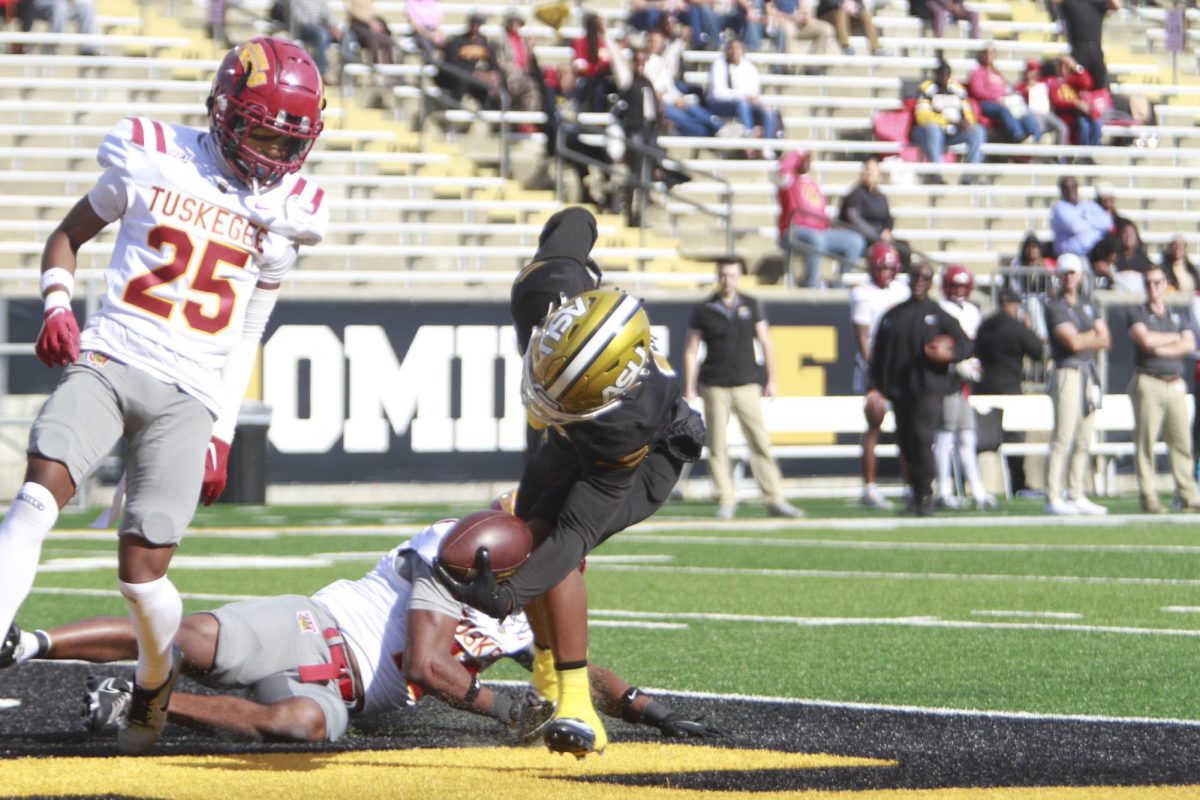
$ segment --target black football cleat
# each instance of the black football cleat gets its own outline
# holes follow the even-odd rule
[[[157,689],[147,689],[134,684],[129,702],[123,716],[120,720],[117,740],[118,748],[125,755],[140,755],[149,751],[157,741],[167,721],[169,701],[182,664],[183,656],[178,647],[173,647],[173,665],[167,681]]]
[[[21,630],[14,620],[11,624],[3,639],[0,643],[0,668],[5,668],[11,666],[16,662],[17,652],[21,639]]]
[[[84,698],[83,719],[85,727],[92,732],[99,732],[109,727],[116,726],[124,714],[132,698],[133,685],[130,681],[120,678],[92,675],[87,678]]]
[[[596,734],[592,727],[581,720],[574,718],[556,718],[547,723],[543,736],[544,741],[549,750],[556,753],[573,755],[579,760],[594,752],[602,755],[603,747],[598,751],[596,747]]]

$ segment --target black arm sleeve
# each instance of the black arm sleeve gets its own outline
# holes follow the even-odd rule
[[[1022,332],[1019,339],[1020,344],[1024,353],[1032,359],[1040,358],[1043,354],[1043,344],[1040,338],[1031,330],[1021,325]]]

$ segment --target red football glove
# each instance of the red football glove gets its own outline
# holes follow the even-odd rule
[[[220,497],[226,487],[227,479],[227,466],[231,445],[225,441],[213,436],[206,450],[204,474],[201,492],[201,499],[205,506],[209,506]]]
[[[35,349],[37,357],[48,367],[69,365],[78,358],[80,351],[80,332],[75,316],[69,307],[59,306],[50,309],[45,312],[43,325]]]

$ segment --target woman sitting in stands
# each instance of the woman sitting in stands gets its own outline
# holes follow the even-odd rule
[[[1175,235],[1164,247],[1161,253],[1159,264],[1166,276],[1171,287],[1176,291],[1184,293],[1190,293],[1200,291],[1200,273],[1188,256],[1186,239],[1181,235]]]

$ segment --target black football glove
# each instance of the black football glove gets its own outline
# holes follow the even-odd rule
[[[479,547],[476,556],[477,575],[469,581],[461,581],[450,574],[441,563],[439,559],[435,559],[433,567],[435,574],[455,598],[499,620],[509,615],[513,605],[511,594],[500,586],[491,568],[490,553],[486,547]]]
[[[703,723],[701,717],[694,720],[690,720],[675,712],[671,712],[668,716],[654,724],[666,738],[723,738],[727,735],[721,730]]]

